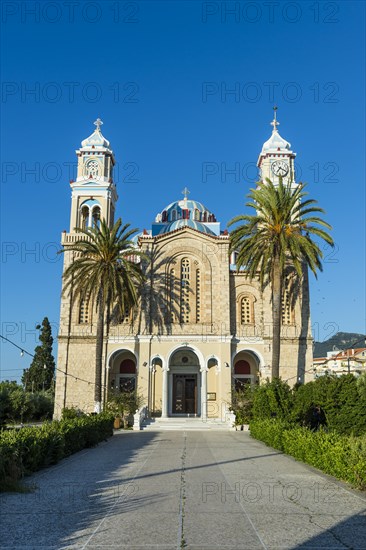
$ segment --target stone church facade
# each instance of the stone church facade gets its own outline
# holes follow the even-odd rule
[[[271,296],[269,286],[262,292],[257,281],[250,281],[243,270],[236,270],[235,254],[229,255],[230,235],[206,206],[190,198],[186,188],[182,198],[172,202],[157,215],[149,230],[144,230],[136,239],[136,245],[151,258],[145,286],[141,294],[141,307],[132,310],[110,325],[104,341],[103,364],[103,401],[107,398],[108,389],[136,389],[142,395],[150,413],[163,416],[197,416],[203,419],[224,419],[230,404],[232,388],[248,383],[257,384],[271,378],[272,326]],[[55,417],[59,417],[63,408],[74,406],[86,412],[94,411],[96,313],[91,304],[73,300],[71,295],[63,295],[61,305],[56,388]],[[70,181],[72,195],[71,204],[70,231],[62,233],[62,244],[65,248],[79,238],[73,228],[91,226],[104,217],[110,225],[114,223],[117,192],[113,180],[114,154],[107,139],[102,135],[99,118],[94,133],[83,141],[81,148],[77,150],[78,166],[76,181]],[[296,302],[291,304],[285,292],[282,310],[281,377],[291,384],[308,379],[312,363],[312,345],[310,321],[308,283],[306,279],[302,284]],[[281,177],[295,186],[294,154],[289,143],[279,135],[275,115],[272,134],[263,146],[258,161],[261,181],[268,177],[275,182]],[[64,270],[72,260],[72,253],[65,251]]]

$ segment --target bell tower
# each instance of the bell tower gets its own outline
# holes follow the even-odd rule
[[[118,198],[116,188],[113,179],[113,168],[115,164],[115,158],[109,142],[101,133],[101,127],[103,123],[99,118],[93,123],[96,127],[93,133],[81,143],[81,148],[75,151],[78,159],[77,170],[77,180],[70,182],[72,193],[72,200],[70,222],[70,232],[73,232],[76,227],[85,228],[98,225],[100,220],[104,218],[109,226],[113,226],[114,220],[115,204]]]
[[[274,107],[274,118],[271,124],[273,128],[271,137],[263,144],[262,150],[259,156],[257,164],[260,172],[260,181],[265,182],[268,177],[275,185],[279,183],[280,176],[286,186],[290,182],[292,187],[296,187],[295,176],[295,169],[294,162],[296,155],[291,149],[291,144],[281,137],[277,128],[280,123],[277,120],[277,107]]]
[[[74,243],[81,237],[75,232],[75,228],[99,227],[100,220],[105,219],[110,228],[114,223],[115,204],[118,198],[115,185],[113,181],[114,155],[109,142],[101,133],[102,121],[98,118],[94,123],[96,127],[93,133],[81,143],[81,147],[76,152],[78,160],[76,181],[70,181],[71,197],[70,231],[62,233],[61,242],[64,248],[64,272],[74,259],[75,253],[67,248]],[[73,296],[72,286],[67,293],[63,292],[61,297],[60,320],[58,339],[58,372],[55,393],[55,418],[60,418],[62,409],[81,402],[86,410],[93,410],[94,373],[89,366],[95,363],[95,345],[89,343],[95,336],[95,308],[91,307],[88,300]],[[84,379],[82,390],[74,385],[79,379]],[[82,393],[82,401],[79,400]]]

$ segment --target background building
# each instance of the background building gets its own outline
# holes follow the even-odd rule
[[[366,372],[366,348],[355,348],[343,350],[335,350],[328,352],[326,357],[317,358],[313,360],[313,366],[314,378],[325,375],[332,374],[337,376],[341,376],[348,373],[351,373],[357,376]]]

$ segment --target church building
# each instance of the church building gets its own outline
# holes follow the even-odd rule
[[[191,198],[187,188],[179,197],[160,209],[150,227],[137,236],[134,244],[152,259],[143,292],[149,296],[149,308],[133,308],[109,326],[105,335],[103,353],[103,401],[107,399],[108,389],[135,390],[142,396],[150,414],[164,417],[195,416],[208,421],[223,420],[230,406],[232,390],[248,383],[259,384],[271,378],[272,334],[271,290],[268,286],[263,292],[256,280],[250,281],[245,272],[236,268],[235,253],[229,255],[230,234],[207,205]],[[76,407],[86,412],[94,412],[95,350],[97,315],[94,305],[81,300],[73,300],[72,295],[66,294],[61,297],[61,306],[56,387],[55,418],[60,417],[63,407]],[[71,181],[71,203],[70,230],[62,234],[62,244],[66,250],[64,257],[64,270],[72,261],[72,253],[66,248],[80,238],[75,228],[97,225],[103,217],[112,227],[118,197],[113,175],[115,156],[110,144],[101,131],[101,122],[98,118],[95,131],[83,141],[76,152],[78,164],[76,181]],[[295,303],[290,303],[286,290],[283,296],[280,376],[291,385],[308,380],[312,362],[312,343],[310,321],[308,282],[304,280]],[[258,160],[259,179],[264,182],[268,177],[276,184],[281,176],[284,182],[296,186],[294,163],[295,155],[289,143],[279,135],[275,113],[271,137],[263,144]],[[239,213],[233,207],[233,215]]]

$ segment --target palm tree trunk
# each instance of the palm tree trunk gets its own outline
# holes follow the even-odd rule
[[[94,412],[99,413],[101,412],[102,393],[102,360],[103,350],[104,328],[104,306],[103,293],[101,290],[98,301],[98,318],[97,323],[96,346],[96,356],[95,371],[95,375]]]
[[[272,319],[273,323],[272,340],[272,378],[279,378],[280,362],[281,327],[281,315],[282,297],[281,280],[280,261],[278,256],[274,258],[272,285]]]
[[[107,301],[106,307],[105,324],[106,340],[104,348],[104,363],[103,367],[104,373],[104,392],[102,392],[103,396],[103,411],[105,408],[106,402],[108,398],[109,386],[110,383],[108,375],[109,371],[107,364],[108,349],[108,345],[110,326],[110,316],[111,300],[109,295]],[[104,337],[104,330],[103,335]]]

